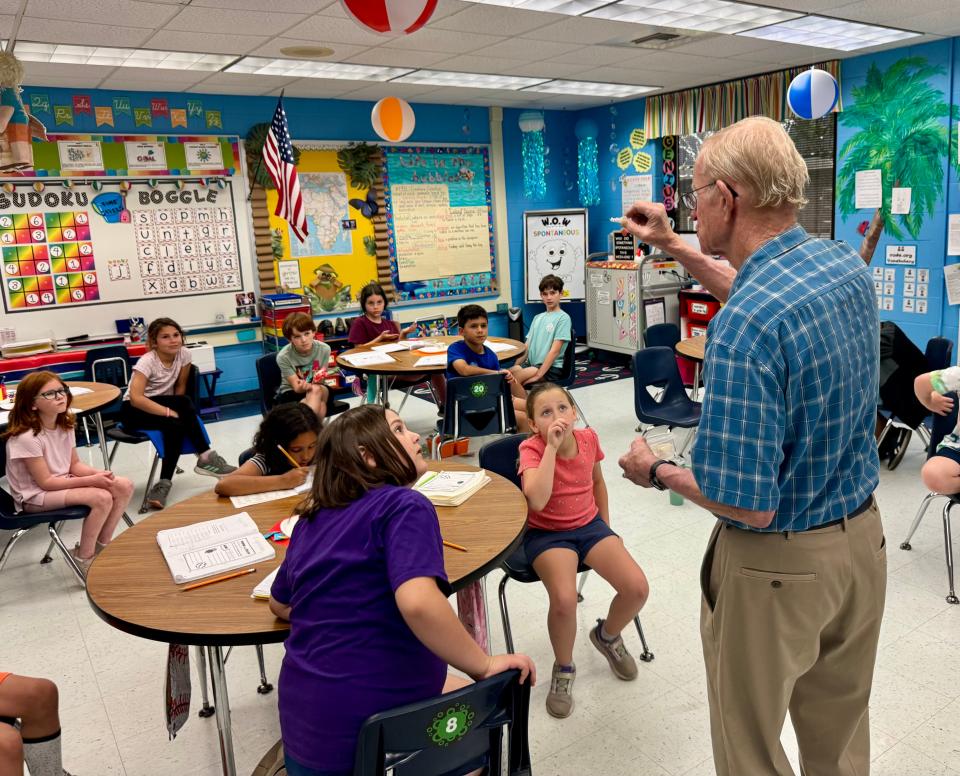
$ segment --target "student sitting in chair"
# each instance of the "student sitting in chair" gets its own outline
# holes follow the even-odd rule
[[[516,394],[517,387],[525,398],[526,392],[517,382],[510,370],[501,368],[497,354],[484,344],[487,338],[488,326],[488,314],[482,307],[476,304],[467,304],[459,310],[457,316],[458,325],[463,339],[450,345],[447,351],[446,379],[500,373],[504,374],[513,394],[513,401],[518,429],[523,431],[529,428],[524,399]]]
[[[324,382],[331,351],[330,346],[314,337],[317,329],[312,317],[306,313],[298,312],[290,315],[283,321],[282,332],[289,343],[277,353],[276,359],[283,381],[276,392],[275,403],[301,401],[312,409],[321,421],[326,417],[331,392]]]
[[[519,385],[527,386],[540,382],[556,382],[562,378],[564,369],[563,350],[572,337],[572,322],[570,316],[560,309],[560,301],[562,297],[564,284],[562,279],[555,275],[546,275],[540,280],[539,291],[546,310],[534,317],[526,338],[527,350],[527,357],[524,363],[513,367],[511,371]]]
[[[957,427],[940,442],[935,453],[924,464],[921,470],[921,476],[925,486],[935,493],[950,495],[960,493],[960,422]],[[950,367],[917,376],[914,385],[917,398],[930,411],[943,416],[948,415],[954,408],[954,399],[943,394],[960,390],[960,367]]]

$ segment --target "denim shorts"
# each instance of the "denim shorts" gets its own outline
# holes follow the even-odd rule
[[[535,528],[528,529],[523,540],[524,551],[528,562],[532,563],[540,554],[549,549],[560,548],[569,549],[577,553],[579,562],[583,563],[586,556],[597,543],[608,537],[617,535],[598,515],[590,522],[576,529],[565,531],[553,531]]]

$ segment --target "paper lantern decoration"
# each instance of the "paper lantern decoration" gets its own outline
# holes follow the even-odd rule
[[[371,120],[374,131],[384,140],[390,142],[401,142],[405,140],[413,133],[415,126],[415,117],[412,108],[405,100],[395,97],[386,97],[377,102],[372,109]]]
[[[531,199],[542,199],[546,196],[544,131],[545,125],[543,114],[539,111],[527,111],[520,114],[518,122],[522,135],[522,152],[524,197]]]
[[[374,32],[386,35],[410,34],[424,26],[435,11],[438,0],[341,0],[341,4],[347,12],[357,23]]]
[[[839,87],[833,76],[825,71],[814,68],[801,73],[794,78],[788,87],[787,96],[788,105],[794,114],[800,118],[809,120],[823,117],[832,111],[836,105],[839,98]]]
[[[580,119],[574,127],[575,134],[578,139],[578,185],[579,199],[582,205],[587,206],[599,204],[598,164],[597,160],[598,154],[597,138],[598,130],[597,124],[591,119]]]

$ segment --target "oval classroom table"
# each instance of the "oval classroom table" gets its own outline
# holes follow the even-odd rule
[[[677,353],[694,361],[694,374],[692,396],[693,401],[698,401],[700,379],[701,365],[705,357],[706,335],[700,335],[681,340],[676,344],[675,349]]]

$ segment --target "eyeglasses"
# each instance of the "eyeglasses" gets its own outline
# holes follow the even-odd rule
[[[697,192],[706,188],[716,185],[719,181],[719,179],[712,182],[691,191],[681,195],[680,200],[685,208],[693,212],[697,207],[698,201]],[[734,198],[738,198],[738,193],[728,184],[724,182]]]
[[[70,396],[70,390],[65,387],[61,388],[55,389],[39,393],[39,396],[47,400],[55,400],[61,396]]]

